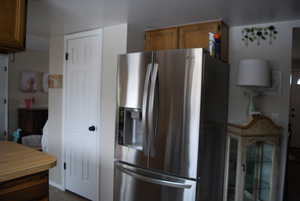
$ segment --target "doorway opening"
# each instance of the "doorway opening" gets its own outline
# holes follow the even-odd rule
[[[290,201],[298,201],[300,196],[300,192],[298,188],[300,184],[300,176],[299,172],[300,166],[300,123],[299,125],[300,119],[300,28],[294,28],[293,33],[292,61],[291,77],[290,82],[291,86],[290,89],[290,100],[289,123],[289,139],[287,157],[286,177],[285,184],[285,199],[283,200]]]

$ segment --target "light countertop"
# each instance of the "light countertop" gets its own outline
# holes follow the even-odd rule
[[[17,144],[13,142],[4,141],[0,141],[0,182],[4,182],[21,177],[30,175],[48,170],[56,165],[56,158],[46,153],[38,151],[20,144]]]

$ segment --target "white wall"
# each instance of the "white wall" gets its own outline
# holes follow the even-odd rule
[[[257,99],[258,105],[261,111],[271,118],[273,113],[278,114],[278,117],[274,119],[277,123],[283,127],[284,131],[282,140],[281,163],[281,169],[279,177],[281,180],[278,192],[278,200],[281,200],[282,196],[284,183],[283,181],[285,170],[286,149],[288,134],[287,130],[288,124],[289,100],[289,79],[291,67],[292,43],[292,31],[294,27],[300,27],[300,20],[298,21],[276,22],[268,24],[251,25],[232,27],[230,29],[230,62],[231,66],[230,83],[229,112],[229,121],[232,122],[246,121],[247,117],[246,110],[247,110],[248,100],[243,94],[243,90],[235,85],[237,77],[238,64],[241,59],[248,58],[259,58],[268,60],[270,63],[272,68],[280,70],[282,73],[282,93],[278,96],[265,96]],[[276,40],[274,40],[272,45],[269,45],[268,42],[262,42],[260,46],[257,46],[255,42],[246,47],[241,40],[241,31],[244,27],[253,26],[267,26],[271,24],[275,25],[279,32]]]
[[[100,135],[100,201],[113,201],[113,174],[114,149],[115,127],[116,96],[116,85],[117,59],[117,55],[126,53],[127,43],[127,24],[115,26],[104,28],[103,33],[103,62],[102,71],[101,101]]]
[[[127,41],[127,25],[125,24],[103,28],[103,60],[101,72],[101,97],[100,126],[100,190],[100,201],[113,201],[113,171],[114,149],[115,123],[116,87],[117,54],[126,53]],[[57,166],[50,171],[50,182],[59,187],[63,187],[62,150],[62,113],[63,109],[62,100],[62,89],[49,89],[49,153],[56,156],[58,160]],[[63,70],[64,56],[64,36],[57,36],[50,39],[50,73],[57,74],[62,74]]]
[[[145,25],[133,24],[128,24],[127,44],[127,52],[134,52],[143,51],[144,49],[144,30],[146,26]]]
[[[38,50],[26,49],[26,51],[14,54],[14,58],[9,60],[9,73],[8,77],[9,85],[8,95],[9,109],[9,133],[11,133],[18,128],[18,107],[24,107],[24,99],[34,97],[35,101],[34,107],[43,107],[48,108],[48,93],[43,92],[39,89],[36,93],[25,93],[20,91],[20,87],[21,73],[25,71],[30,71],[42,73],[45,72],[45,73],[49,72],[49,54],[48,49]],[[38,78],[39,86],[41,86],[41,82],[42,74]]]
[[[57,159],[57,166],[50,170],[50,182],[55,185],[61,188],[63,183],[62,155],[62,118],[63,110],[62,105],[63,97],[62,95],[64,90],[60,89],[54,89],[50,88],[49,91],[49,99],[48,124],[49,128],[48,141],[48,149],[50,154],[54,155]],[[64,56],[64,36],[56,36],[50,38],[49,53],[49,70],[50,74],[63,74]]]

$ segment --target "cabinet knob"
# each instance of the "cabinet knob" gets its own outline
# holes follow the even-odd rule
[[[88,128],[90,132],[91,130],[93,133],[96,129],[97,128],[93,125]]]

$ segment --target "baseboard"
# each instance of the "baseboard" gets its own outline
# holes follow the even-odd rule
[[[51,181],[49,181],[49,185],[50,185],[63,191],[65,191],[64,187],[61,185]]]

